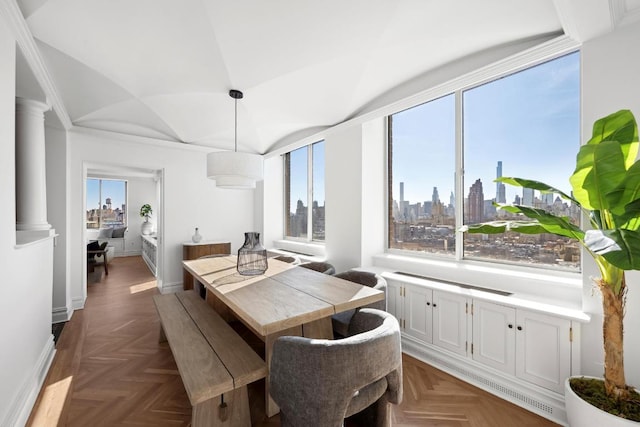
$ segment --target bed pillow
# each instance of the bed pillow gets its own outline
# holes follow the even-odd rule
[[[112,228],[101,228],[99,231],[99,233],[97,238],[100,239],[105,239],[112,238],[113,230]]]
[[[125,230],[126,232],[127,227],[119,227],[113,229],[112,238],[123,238],[124,236]]]

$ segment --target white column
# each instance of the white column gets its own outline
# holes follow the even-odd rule
[[[16,125],[15,129],[16,139],[16,230],[21,231],[31,231],[48,230],[52,227],[47,220],[45,148],[44,113],[51,108],[44,103],[32,100],[16,97]]]

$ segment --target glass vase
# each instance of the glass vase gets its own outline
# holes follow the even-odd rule
[[[244,244],[238,251],[237,264],[237,271],[242,275],[247,275],[247,276],[263,274],[268,268],[267,259],[267,251],[260,243],[260,233],[256,232],[246,232]]]

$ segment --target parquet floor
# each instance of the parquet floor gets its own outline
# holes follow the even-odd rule
[[[76,311],[64,329],[57,344],[57,352],[45,383],[27,425],[37,427],[62,426],[189,426],[191,409],[168,344],[158,344],[159,323],[151,297],[157,292],[155,280],[140,257],[114,258],[109,267],[109,276],[103,276],[101,281],[89,285],[85,309]],[[501,427],[554,426],[551,422],[456,379],[409,356],[404,356],[404,402],[393,410],[394,426]],[[256,427],[280,426],[278,416],[268,419],[264,417],[263,398],[252,398],[252,418]],[[258,383],[249,393],[253,397],[263,389]]]

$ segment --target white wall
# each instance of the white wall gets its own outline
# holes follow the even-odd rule
[[[630,109],[640,122],[640,85],[638,77],[640,73],[640,58],[637,53],[637,47],[640,42],[640,24],[620,28],[613,33],[585,43],[582,49],[582,66],[583,140],[588,140],[591,134],[593,121],[621,109]],[[597,269],[591,259],[586,257],[583,272],[584,281],[583,298],[583,310],[594,314],[591,323],[583,327],[582,348],[582,368],[584,374],[603,376],[602,339],[602,314],[600,292],[594,291],[590,277],[600,277]],[[625,367],[627,383],[640,387],[640,272],[631,272],[626,275],[628,287],[625,321]]]
[[[16,248],[15,213],[15,63],[16,47],[15,40],[0,17],[0,106],[0,181],[2,188],[0,192],[0,268],[2,275],[0,290],[0,312],[5,320],[0,348],[0,426],[24,425],[29,414],[54,353],[51,325],[53,258],[53,240],[49,239]]]
[[[45,127],[45,134],[47,181],[47,217],[49,222],[59,235],[56,240],[54,251],[53,298],[52,304],[53,322],[68,321],[72,313],[71,300],[69,290],[69,281],[67,267],[68,263],[67,208],[68,199],[66,190],[67,174],[67,145],[66,132],[52,127]]]
[[[254,228],[254,193],[249,190],[226,190],[216,188],[214,182],[206,178],[206,152],[185,149],[177,145],[158,141],[153,145],[136,141],[140,140],[103,133],[69,132],[69,157],[70,179],[68,186],[70,197],[70,266],[71,292],[74,308],[82,308],[86,297],[85,279],[86,266],[83,260],[84,241],[83,230],[85,208],[83,198],[84,187],[83,176],[87,164],[100,164],[152,170],[164,170],[164,210],[154,210],[165,224],[164,234],[161,238],[164,246],[162,257],[164,261],[161,274],[163,280],[158,284],[162,291],[180,288],[182,280],[182,243],[190,240],[195,227],[199,227],[204,240],[230,241],[234,252],[244,241],[244,232]],[[135,206],[131,204],[131,214],[135,214]],[[135,232],[132,225],[130,235]]]
[[[380,118],[360,125],[356,125],[328,135],[325,139],[325,188],[326,200],[325,221],[326,237],[325,246],[327,259],[340,272],[355,267],[372,265],[372,256],[384,251],[385,208],[384,204],[385,196],[385,156],[384,119]]]
[[[145,219],[139,215],[140,207],[147,203],[152,206],[153,212],[150,220],[154,225],[153,232],[157,232],[158,221],[160,213],[160,204],[156,194],[156,187],[157,181],[152,178],[133,178],[129,177],[127,186],[128,198],[128,217],[127,230],[125,234],[126,247],[124,249],[124,255],[140,255],[142,247],[141,232],[141,226]]]
[[[276,240],[282,239],[284,235],[284,190],[283,177],[284,169],[282,156],[275,156],[264,160],[264,180],[260,185],[260,190],[262,193],[263,209],[256,209],[256,215],[261,215],[257,218],[262,218],[263,242],[266,248],[274,248]]]

